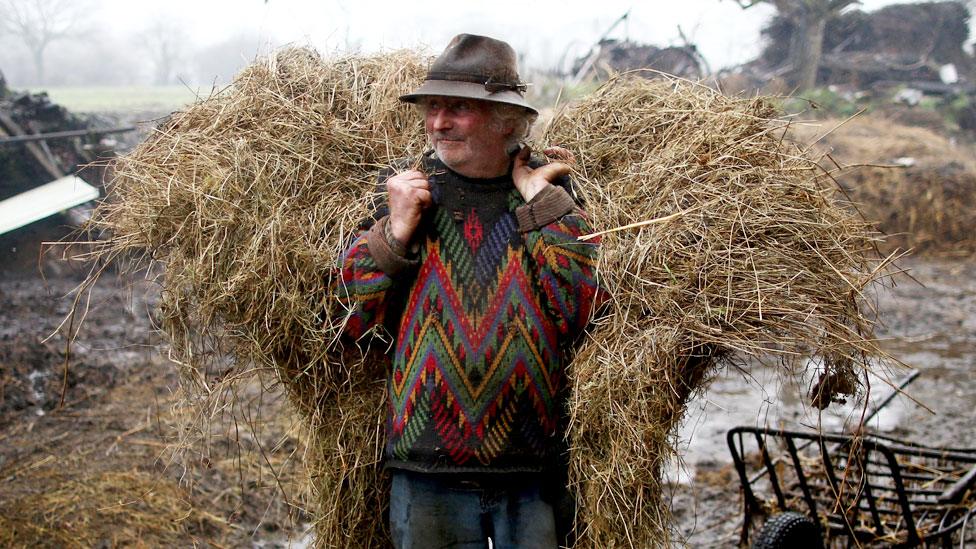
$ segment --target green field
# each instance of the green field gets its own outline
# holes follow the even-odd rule
[[[32,93],[47,92],[52,101],[74,112],[135,112],[177,110],[200,97],[208,97],[212,89],[194,89],[181,85],[152,87],[148,86],[124,86],[114,87],[104,86],[31,88]]]
[[[68,86],[32,87],[28,90],[33,93],[46,92],[53,101],[73,112],[82,113],[113,112],[157,112],[178,110],[200,98],[205,98],[223,88],[216,89],[178,85],[169,86]],[[558,96],[561,102],[566,102],[591,92],[597,85],[592,83],[586,83],[574,86],[567,86],[565,81],[541,76],[529,90],[530,101],[541,107],[551,106]]]

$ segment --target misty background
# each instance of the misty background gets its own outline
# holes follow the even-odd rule
[[[539,71],[565,73],[576,58],[584,56],[605,31],[626,12],[630,14],[608,37],[661,46],[695,44],[713,71],[743,63],[755,57],[761,49],[760,31],[776,11],[769,2],[745,10],[734,0],[653,1],[640,3],[611,0],[526,3],[506,0],[495,2],[373,2],[290,0],[240,0],[127,2],[120,0],[0,0],[0,70],[11,88],[74,86],[147,86],[182,85],[196,90],[227,84],[236,72],[257,56],[284,45],[310,45],[325,53],[367,52],[405,47],[420,48],[435,54],[458,32],[489,34],[509,41],[521,53],[524,72]],[[895,2],[883,0],[866,0],[848,8],[869,11]]]

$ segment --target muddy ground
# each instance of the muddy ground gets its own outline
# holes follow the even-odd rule
[[[878,292],[877,304],[883,324],[878,331],[885,349],[894,357],[921,373],[906,389],[911,398],[896,396],[869,425],[872,430],[883,434],[935,446],[976,447],[976,375],[976,276],[971,259],[949,261],[914,259],[898,262],[907,274],[896,277],[897,285]],[[808,381],[783,380],[770,368],[754,367],[744,376],[742,372],[728,370],[717,377],[706,393],[693,402],[681,434],[684,464],[670,473],[675,482],[672,506],[680,532],[691,547],[729,547],[737,544],[742,518],[739,484],[725,439],[726,430],[735,425],[783,427],[803,431],[822,426],[825,430],[842,431],[856,423],[864,402],[851,402],[844,406],[833,406],[821,415],[806,405]],[[891,393],[891,388],[873,377],[869,402],[875,402]],[[895,368],[889,375],[896,379],[905,372]],[[976,536],[969,534],[970,544]]]
[[[163,356],[152,325],[152,302],[157,290],[152,282],[107,273],[83,300],[84,323],[61,322],[67,317],[80,274],[61,268],[59,276],[44,279],[31,275],[6,273],[0,283],[0,547],[214,546],[285,546],[289,538],[300,539],[309,519],[297,505],[300,442],[291,415],[280,412],[284,404],[255,391],[242,399],[243,418],[214,410],[214,428],[206,432],[179,429],[195,423],[175,395],[179,371]],[[68,351],[65,334],[73,326],[79,333]],[[172,450],[192,446],[187,452]]]
[[[71,292],[83,276],[66,264],[46,262],[48,278],[42,279],[33,268],[6,268],[0,282],[0,546],[105,546],[136,544],[155,546],[278,546],[303,543],[309,517],[300,511],[300,436],[281,403],[255,396],[245,402],[254,420],[246,425],[220,413],[213,432],[179,432],[183,413],[174,394],[178,371],[162,354],[150,319],[156,285],[141,278],[120,278],[109,271],[92,291],[85,321],[70,352],[70,367],[65,371],[64,319],[71,304]],[[923,372],[908,392],[932,412],[898,396],[872,427],[888,434],[937,445],[974,446],[976,381],[976,276],[969,261],[902,260],[901,264],[916,280],[901,275],[896,286],[878,294],[886,348],[897,358]],[[692,406],[681,434],[684,464],[671,472],[674,485],[672,506],[680,533],[691,547],[729,547],[738,540],[741,513],[738,486],[724,438],[727,429],[738,424],[837,429],[857,411],[857,402],[819,416],[805,407],[805,381],[783,381],[772,370],[755,365],[746,372],[724,371]],[[201,435],[210,440],[181,455],[169,451],[174,442],[198,440]],[[887,392],[876,382],[874,396]],[[274,451],[262,453],[256,443]]]

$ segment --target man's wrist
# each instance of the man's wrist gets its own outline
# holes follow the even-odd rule
[[[385,221],[383,234],[386,241],[389,246],[394,253],[402,257],[406,257],[408,253],[407,245],[399,240],[393,233],[392,220],[389,218]]]
[[[547,187],[551,183],[543,181],[545,182],[528,185],[522,192],[524,200],[528,203]]]

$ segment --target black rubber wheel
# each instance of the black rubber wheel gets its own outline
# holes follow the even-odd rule
[[[765,522],[751,549],[820,549],[824,547],[819,529],[816,523],[806,515],[795,512],[784,512],[773,516]]]

